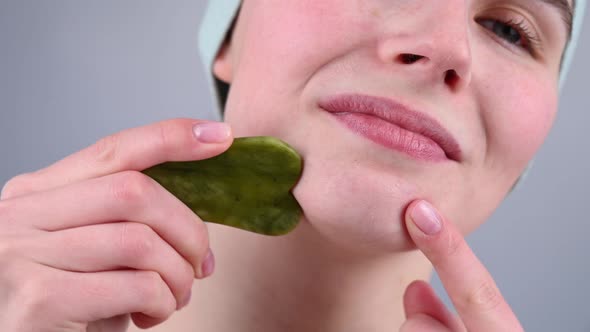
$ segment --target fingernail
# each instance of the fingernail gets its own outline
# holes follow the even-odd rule
[[[220,122],[202,122],[204,123],[199,123],[194,126],[193,129],[194,134],[199,141],[203,143],[221,143],[225,142],[229,139],[231,135],[231,131],[230,127],[226,123]]]
[[[201,278],[205,278],[209,276],[213,273],[215,266],[215,259],[213,254],[210,248],[209,249],[207,255],[201,266]]]
[[[192,291],[189,291],[189,292],[182,300],[179,304],[178,310],[179,309],[181,309],[187,306],[189,303],[192,296]]]
[[[435,235],[441,230],[442,226],[442,222],[438,214],[435,210],[430,204],[425,201],[421,201],[417,204],[416,204],[410,212],[410,216],[416,226],[423,232],[428,235]]]

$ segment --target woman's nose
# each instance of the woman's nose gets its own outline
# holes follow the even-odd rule
[[[397,67],[415,78],[435,84],[443,84],[453,90],[457,90],[469,85],[471,78],[472,65],[471,46],[469,38],[469,21],[467,11],[467,5],[465,0],[424,0],[425,6],[429,9],[422,12],[418,11],[415,17],[407,19],[416,22],[401,26],[393,24],[379,44],[378,52],[381,61]]]

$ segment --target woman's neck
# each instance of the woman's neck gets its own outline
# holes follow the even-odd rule
[[[428,280],[433,272],[430,264],[419,252],[415,251],[383,255],[363,255],[338,249],[324,242],[306,222],[289,235],[278,237],[264,237],[216,225],[210,225],[211,244],[216,258],[216,269],[212,277],[195,283],[192,304],[186,309],[196,320],[198,330],[219,332],[240,331],[245,332],[308,331],[393,331],[398,329],[404,318],[402,303],[403,294],[408,284],[416,279]]]

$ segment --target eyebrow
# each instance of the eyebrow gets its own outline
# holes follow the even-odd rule
[[[569,4],[568,0],[540,0],[543,2],[557,9],[559,12],[565,25],[567,32],[567,40],[570,40],[572,34],[573,16],[573,7]],[[576,0],[572,0],[572,4],[574,4]]]

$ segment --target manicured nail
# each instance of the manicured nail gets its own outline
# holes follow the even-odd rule
[[[207,255],[201,266],[201,278],[205,278],[209,276],[213,273],[215,266],[215,259],[213,254],[210,248],[209,249]]]
[[[194,126],[193,129],[194,134],[199,141],[203,143],[221,143],[225,142],[229,139],[231,135],[231,131],[230,127],[226,123],[220,122],[202,122],[204,123],[199,123]]]
[[[413,221],[418,228],[423,232],[428,235],[434,235],[440,231],[442,227],[442,223],[441,219],[438,214],[435,210],[430,204],[425,201],[421,201],[417,204],[416,204],[410,212],[410,216]]]
[[[189,291],[189,292],[182,300],[179,304],[179,305],[177,310],[181,309],[187,306],[189,303],[192,296],[192,291]]]

